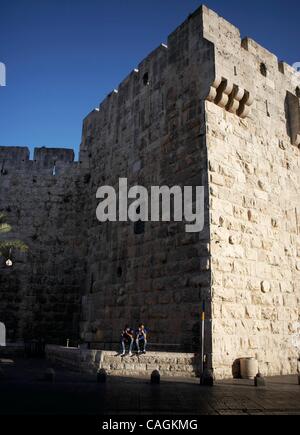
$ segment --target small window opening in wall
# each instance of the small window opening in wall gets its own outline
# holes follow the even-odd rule
[[[270,117],[271,116],[269,110],[269,105],[267,99],[266,101],[266,112],[268,117]]]
[[[144,222],[140,220],[140,221],[135,222],[134,225],[134,232],[136,235],[140,235],[145,233],[145,222]]]
[[[300,97],[300,87],[296,87],[296,95],[299,99]]]
[[[54,162],[52,173],[53,176],[57,175],[56,174],[56,162]]]
[[[267,68],[267,67],[265,63],[261,63],[260,66],[260,70],[261,74],[265,77],[267,77],[267,71],[268,73]]]
[[[122,277],[123,272],[122,267],[118,267],[117,270],[117,275],[119,278]]]
[[[134,223],[134,234],[139,235],[144,234],[145,230],[145,222],[141,220],[140,220]],[[140,207],[138,207],[136,211],[139,215],[140,211]]]
[[[90,293],[93,293],[94,277],[93,272],[91,275],[90,282]]]
[[[234,75],[237,76],[237,68],[238,67],[234,66]]]
[[[143,82],[144,86],[148,86],[150,84],[149,81],[149,74],[150,73],[146,72],[143,77]]]

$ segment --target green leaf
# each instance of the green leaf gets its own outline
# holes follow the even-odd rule
[[[0,241],[0,252],[2,252],[11,249],[16,249],[22,251],[20,252],[25,252],[28,250],[28,246],[23,242],[19,240],[6,240],[4,241]]]
[[[4,256],[4,257],[8,258],[10,250],[14,249],[18,250],[22,252],[26,252],[28,250],[28,246],[23,242],[20,240],[5,239],[1,238],[1,235],[4,234],[8,233],[13,229],[10,225],[5,222],[6,217],[4,213],[0,213],[0,255]]]
[[[3,223],[1,224],[0,225],[0,234],[5,233],[6,233],[10,232],[12,228],[11,227],[9,224]]]

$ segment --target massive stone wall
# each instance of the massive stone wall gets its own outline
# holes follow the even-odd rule
[[[85,121],[81,156],[89,157],[91,174],[91,193],[94,199],[98,187],[107,184],[117,187],[120,176],[127,178],[129,187],[139,184],[150,190],[151,185],[164,186],[207,186],[207,160],[205,140],[205,118],[203,101],[214,73],[213,56],[213,45],[201,38],[202,15],[200,10],[168,37],[167,46],[163,45],[147,57],[107,99]],[[97,203],[95,198],[91,204],[89,230],[88,275],[87,292],[83,300],[84,316],[82,324],[82,337],[88,340],[101,343],[119,343],[120,329],[127,323],[135,326],[142,320],[151,331],[149,339],[161,348],[172,345],[174,350],[200,350],[200,317],[202,301],[210,298],[209,242],[208,213],[204,232],[200,234],[187,234],[183,223],[146,223],[142,234],[136,234],[133,223],[114,223],[98,224],[95,214]],[[210,336],[206,343],[210,347]]]
[[[291,132],[291,118],[295,118],[292,128],[298,128],[295,121],[300,119],[300,102],[297,90],[300,80],[290,66],[277,61],[276,57],[249,38],[242,41],[238,30],[211,11],[204,9],[206,38],[215,43],[216,87],[220,86],[216,93],[212,92],[206,104],[207,142],[209,166],[211,233],[212,276],[213,364],[217,377],[227,377],[231,375],[231,366],[234,360],[241,357],[257,357],[262,372],[269,375],[295,373],[300,349],[299,335],[300,269],[300,152],[295,133]],[[249,91],[249,110],[246,114],[239,110],[239,103],[233,108],[232,99],[239,91],[241,98]],[[287,95],[292,95],[297,105],[288,107]]]
[[[92,177],[93,189],[104,183],[116,185],[118,177],[128,177],[131,184],[154,185],[203,184],[209,187],[210,219],[198,241],[184,233],[180,225],[146,224],[144,235],[134,235],[133,226],[108,224],[105,230],[92,220],[89,240],[96,240],[98,233],[101,243],[90,246],[89,292],[84,299],[83,335],[92,340],[113,341],[118,339],[118,328],[123,321],[136,322],[143,320],[153,326],[153,338],[159,343],[171,342],[199,350],[199,309],[203,298],[212,302],[206,306],[209,319],[207,324],[206,351],[213,354],[211,362],[218,377],[230,376],[234,361],[240,357],[255,356],[266,374],[295,372],[297,355],[297,333],[299,329],[299,198],[297,191],[299,184],[299,80],[292,69],[249,38],[241,39],[239,30],[203,6],[169,37],[168,47],[160,47],[133,72],[85,122],[83,153],[90,153],[92,173],[98,171],[97,177]],[[214,345],[210,346],[211,319]],[[208,180],[205,173],[207,157],[209,161]],[[170,325],[175,333],[173,338],[169,331]],[[205,110],[201,102],[206,96]]]
[[[100,348],[118,343],[120,330],[126,322],[134,326],[142,320],[150,330],[150,341],[162,349],[198,351],[200,347],[200,309],[205,299],[207,315],[205,349],[217,377],[229,377],[236,358],[256,356],[265,375],[295,372],[299,346],[300,204],[299,200],[300,132],[299,76],[287,65],[249,38],[241,39],[238,29],[205,7],[201,7],[170,35],[167,42],[152,53],[84,121],[79,163],[74,163],[72,151],[36,149],[34,160],[30,162],[27,149],[0,148],[0,209],[5,211],[16,232],[31,247],[27,257],[16,256],[14,270],[0,269],[0,320],[7,323],[10,339],[42,336],[51,341],[76,337],[80,320],[80,337]],[[96,191],[102,185],[118,186],[119,178],[128,178],[128,186],[206,186],[205,227],[201,234],[186,234],[184,223],[147,223],[141,225],[125,222],[99,224],[96,218]]]
[[[12,341],[42,338],[50,342],[63,342],[67,339],[77,339],[80,314],[81,293],[85,274],[85,249],[83,204],[82,200],[85,184],[80,165],[74,161],[73,150],[36,148],[33,160],[29,160],[29,152],[27,148],[0,147],[0,211],[5,213],[8,221],[14,228],[9,237],[22,239],[29,247],[28,253],[20,254],[14,250],[11,255],[14,265],[12,269],[5,268],[4,259],[1,260],[0,275],[0,320],[6,324],[8,339]]]

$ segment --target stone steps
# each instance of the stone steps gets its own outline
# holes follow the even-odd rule
[[[95,373],[102,368],[106,370],[109,375],[118,376],[150,376],[153,370],[159,370],[162,376],[179,377],[195,377],[199,375],[199,358],[196,354],[162,352],[150,352],[144,355],[128,357],[128,355],[123,358],[115,352],[109,351],[90,350],[73,348],[65,348],[57,346],[46,346],[46,355],[49,360],[54,363],[77,371],[81,371],[89,373]]]

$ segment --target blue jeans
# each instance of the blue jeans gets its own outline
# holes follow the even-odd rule
[[[134,341],[133,338],[127,340],[123,338],[121,341],[122,351],[123,355],[124,354],[126,353],[126,349],[125,344],[128,343],[129,343],[129,353],[132,352],[132,349]]]
[[[143,345],[143,351],[146,352],[147,340],[145,339],[137,339],[136,342],[136,344],[138,352],[140,352],[140,345]]]

